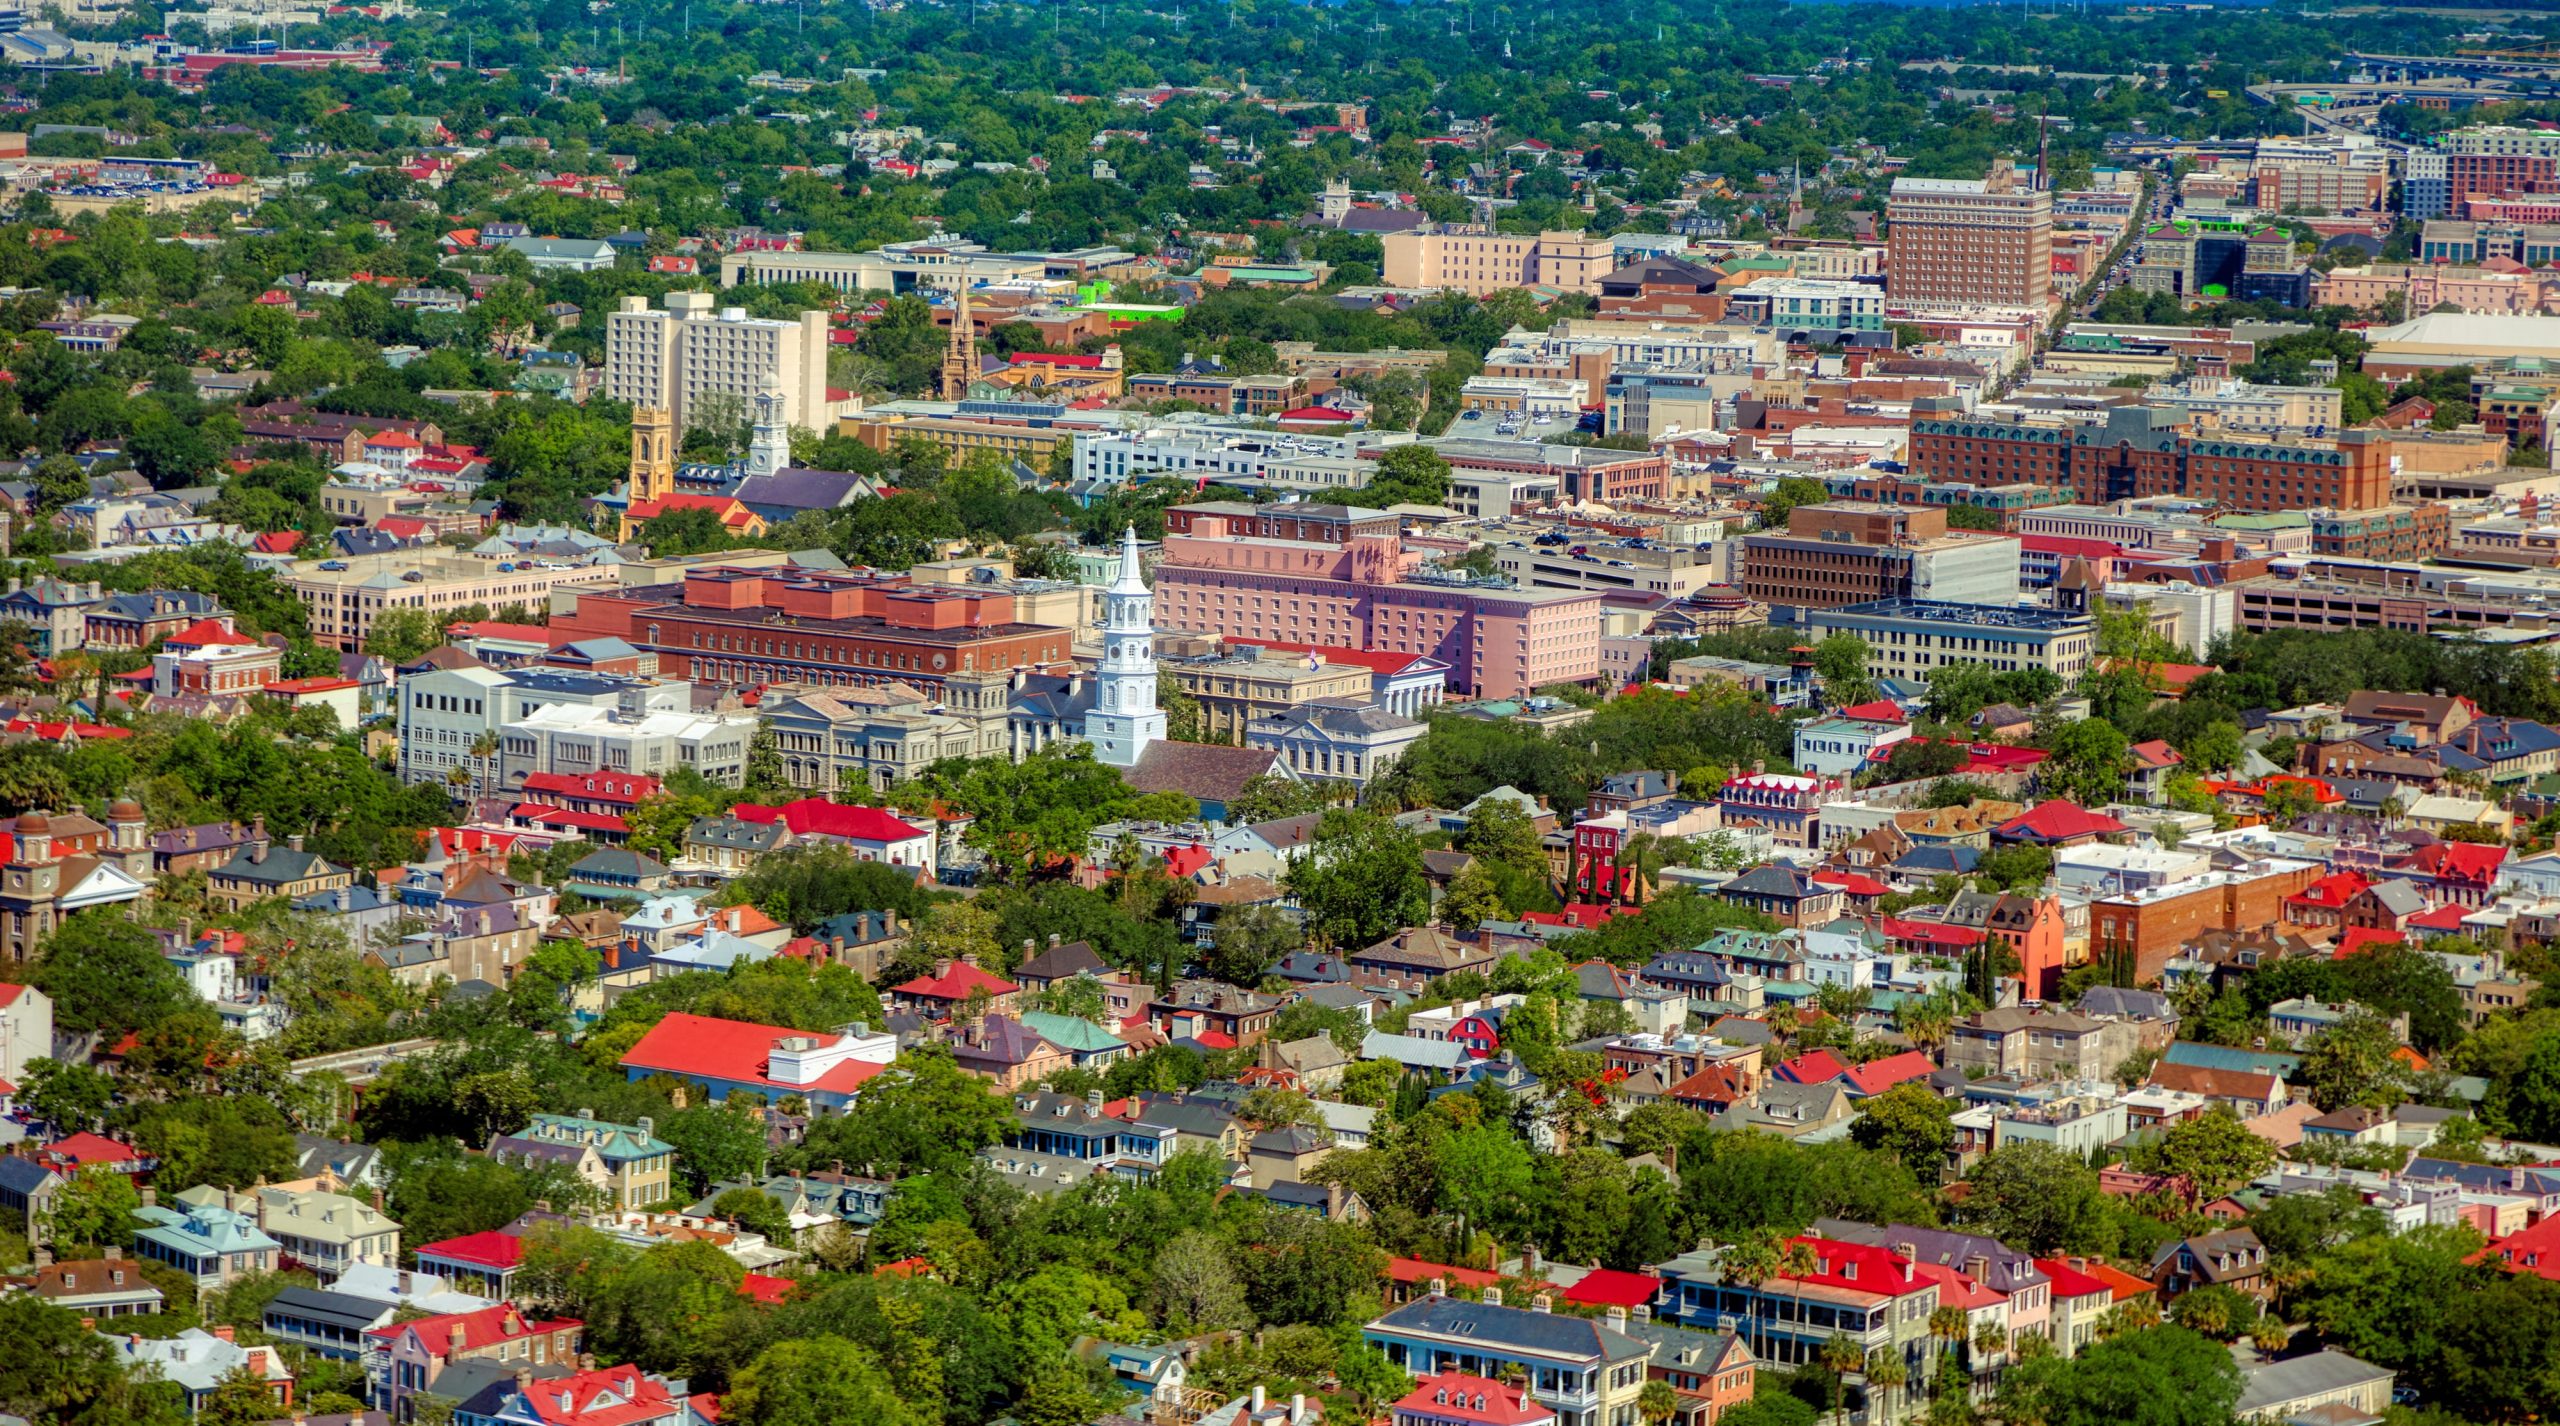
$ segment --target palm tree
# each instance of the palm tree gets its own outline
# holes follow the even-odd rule
[[[1975,1330],[1972,1339],[1974,1369],[1977,1375],[1986,1374],[1994,1358],[2005,1351],[2009,1344],[2008,1333],[1998,1321],[1986,1319]]]
[[[2254,1346],[2263,1354],[2269,1356],[2284,1349],[2291,1339],[2291,1329],[2271,1312],[2262,1311],[2258,1318],[2252,1323],[2248,1334]]]
[[[1909,1371],[1907,1364],[1892,1347],[1879,1350],[1869,1358],[1864,1369],[1870,1389],[1869,1408],[1871,1412],[1882,1411],[1889,1414],[1897,1393],[1908,1383]]]
[[[1808,1240],[1795,1238],[1785,1242],[1778,1252],[1778,1275],[1788,1279],[1793,1308],[1792,1315],[1800,1332],[1806,1324],[1802,1295],[1802,1280],[1820,1272],[1822,1266],[1819,1252]]]
[[[1905,1038],[1917,1049],[1933,1055],[1948,1039],[1956,1013],[1952,997],[1940,992],[1904,1004],[1895,1011],[1896,1021]]]
[[[485,796],[492,791],[495,783],[494,760],[499,748],[499,742],[494,732],[484,731],[476,737],[469,750],[470,754],[479,764],[475,793]]]
[[[1966,1324],[1964,1309],[1957,1306],[1944,1306],[1928,1314],[1928,1333],[1936,1341],[1954,1347],[1964,1341],[1964,1331]]]
[[[1760,1230],[1746,1235],[1718,1255],[1721,1280],[1743,1283],[1756,1293],[1781,1270],[1782,1247],[1773,1230]],[[1750,1345],[1755,1356],[1766,1356],[1766,1334],[1762,1333],[1759,1340]],[[1755,1311],[1744,1317],[1746,1327],[1765,1320],[1763,1314]]]
[[[1667,1381],[1656,1379],[1647,1382],[1639,1393],[1636,1404],[1640,1417],[1652,1426],[1661,1426],[1679,1412],[1678,1395]]]
[[[1821,1364],[1831,1375],[1832,1412],[1835,1417],[1843,1416],[1846,1376],[1849,1372],[1863,1368],[1866,1363],[1865,1353],[1846,1334],[1835,1334],[1822,1345],[1819,1357]]]

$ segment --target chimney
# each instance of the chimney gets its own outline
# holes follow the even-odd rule
[[[1495,1306],[1503,1306],[1503,1291],[1498,1287],[1487,1287],[1483,1293],[1483,1300],[1486,1305]]]
[[[1547,1293],[1538,1293],[1533,1296],[1531,1303],[1531,1310],[1540,1313],[1552,1313],[1552,1296]]]
[[[50,1267],[53,1262],[53,1256],[50,1250],[44,1247],[36,1247],[33,1252],[33,1258],[34,1266],[39,1269]]]
[[[1289,1426],[1296,1426],[1305,1417],[1305,1398],[1303,1393],[1292,1393]]]
[[[1265,1408],[1265,1389],[1263,1385],[1257,1384],[1252,1388],[1250,1409],[1253,1414],[1260,1414]]]
[[[144,1186],[140,1190],[141,1207],[148,1209],[156,1206],[156,1190],[149,1186]]]
[[[235,1342],[235,1329],[228,1325],[216,1325],[212,1330],[212,1335],[218,1339],[227,1343]]]
[[[103,1255],[105,1260],[111,1262],[121,1261],[122,1252],[120,1247],[111,1246],[104,1249]]]
[[[303,851],[304,838],[303,834],[292,834],[287,839],[289,849],[295,852]]]
[[[1649,1306],[1639,1304],[1632,1309],[1633,1320],[1639,1323],[1649,1323],[1653,1317]]]
[[[1428,1288],[1431,1295],[1437,1296],[1446,1295],[1447,1289],[1447,1282],[1445,1277],[1435,1276],[1429,1280]]]
[[[1089,1092],[1086,1100],[1089,1110],[1096,1115],[1102,1114],[1105,1102],[1103,1092],[1097,1089]]]
[[[1628,1326],[1628,1312],[1624,1307],[1612,1306],[1606,1312],[1607,1322],[1610,1328],[1623,1333]]]
[[[467,1334],[464,1324],[457,1322],[450,1326],[448,1337],[448,1355],[452,1357],[460,1357],[467,1347]]]

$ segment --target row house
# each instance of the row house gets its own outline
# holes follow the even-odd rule
[[[1976,1074],[2017,1074],[2032,1080],[2092,1080],[2108,1077],[2136,1051],[2137,1037],[2131,1026],[2052,1008],[2008,1007],[1978,1012],[1957,1022],[1950,1030],[1945,1064]]]
[[[1715,793],[1723,824],[1730,826],[1749,824],[1766,827],[1777,844],[1795,848],[1813,848],[1822,845],[1821,809],[1847,795],[1847,784],[1842,778],[1766,772],[1756,767],[1752,773],[1730,779]]]
[[[1818,1362],[1833,1337],[1846,1337],[1869,1363],[1891,1356],[1903,1361],[1905,1382],[1898,1388],[1875,1387],[1862,1369],[1848,1373],[1848,1384],[1871,1421],[1900,1421],[1926,1400],[1939,1356],[1928,1323],[1940,1302],[1940,1286],[1890,1251],[1867,1245],[1801,1235],[1789,1242],[1811,1252],[1812,1271],[1779,1273],[1757,1283],[1727,1277],[1721,1249],[1709,1248],[1682,1255],[1659,1267],[1663,1282],[1657,1317],[1701,1330],[1739,1332],[1760,1360],[1795,1365]]]

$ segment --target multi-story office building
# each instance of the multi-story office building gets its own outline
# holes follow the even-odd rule
[[[1522,589],[1505,580],[1439,574],[1423,553],[1405,550],[1395,515],[1334,505],[1251,505],[1211,502],[1168,510],[1164,554],[1155,574],[1160,623],[1167,627],[1284,643],[1343,645],[1430,656],[1449,665],[1451,685],[1487,697],[1513,697],[1551,683],[1590,683],[1599,677],[1600,594]]]
[[[1779,608],[1829,608],[1897,597],[1994,605],[2015,604],[2019,589],[2020,544],[2012,535],[1948,530],[1944,509],[1847,501],[1794,507],[1786,531],[1750,533],[1740,541],[1737,583],[1745,597]]]
[[[663,309],[651,309],[644,297],[626,296],[606,320],[605,394],[635,406],[670,411],[680,430],[690,423],[702,397],[713,394],[734,398],[742,418],[767,391],[780,395],[784,422],[793,427],[820,429],[830,413],[825,375],[830,338],[827,314],[812,309],[789,321],[749,317],[742,307],[717,308],[710,293],[669,292]]]
[[[1923,479],[1994,484],[2021,483],[2068,488],[2079,501],[2098,505],[2159,495],[2208,499],[2242,512],[2321,508],[2368,509],[2391,503],[2390,431],[2350,430],[2316,436],[2303,434],[2252,435],[2197,432],[2183,412],[2166,407],[2130,406],[2112,409],[2099,424],[2067,424],[2059,421],[1919,416],[1911,424],[1910,467]]]
[[[1618,266],[1611,239],[1590,237],[1579,231],[1544,232],[1534,235],[1499,234],[1476,227],[1462,227],[1384,234],[1382,274],[1387,286],[1454,291],[1481,296],[1508,289],[1538,286],[1597,295],[1602,277]]]
[[[2271,300],[2299,306],[2308,293],[2309,268],[2296,257],[2290,232],[2277,228],[2197,219],[2181,219],[2146,228],[2128,282],[2138,290],[2173,294],[2194,301],[2227,296],[2248,300]]]
[[[937,587],[856,572],[715,566],[690,571],[681,583],[581,593],[575,611],[554,618],[553,627],[588,636],[614,636],[657,656],[662,675],[731,687],[789,682],[825,687],[873,686],[894,681],[932,689],[953,676],[1046,669],[1071,658],[1074,630],[1018,622],[1014,595],[973,586]]]
[[[2339,267],[2313,281],[2313,305],[2340,305],[2362,310],[2377,309],[2397,298],[2404,313],[2426,313],[2448,304],[2465,312],[2516,315],[2538,314],[2560,305],[2560,275],[2540,272],[2491,272],[2476,267],[2430,264],[2377,264],[2361,267]]]
[[[847,293],[867,291],[902,293],[923,290],[955,291],[972,285],[1079,281],[1135,260],[1133,253],[1113,247],[1093,247],[1055,252],[996,252],[969,240],[943,235],[931,238],[890,244],[865,252],[735,251],[721,258],[720,279],[724,288],[750,284],[820,282]]]
[[[627,712],[623,707],[561,704],[539,708],[500,727],[498,737],[501,786],[514,787],[536,773],[576,776],[600,772],[625,773],[661,778],[687,767],[716,784],[733,788],[743,784],[747,750],[759,722],[753,712],[742,710],[706,713],[663,709]]]
[[[474,605],[494,611],[546,608],[555,591],[613,585],[624,577],[624,567],[616,564],[576,564],[555,560],[500,561],[462,556],[441,550],[411,550],[384,554],[299,563],[278,578],[304,604],[313,641],[344,651],[360,651],[380,615],[391,610],[421,610],[440,617]]]
[[[1869,673],[1880,678],[1925,680],[1943,666],[1977,663],[2002,672],[2041,667],[2070,683],[2087,671],[2096,646],[2096,623],[2084,613],[2046,609],[1945,603],[1912,599],[1888,599],[1807,613],[1806,629],[1810,643],[1837,632],[1857,635],[1870,646]]]
[[[1895,300],[1926,304],[2042,308],[2051,297],[2052,194],[2024,184],[2004,159],[1981,180],[1899,178],[1889,198],[1887,290]]]
[[[2440,152],[2410,151],[2403,159],[2402,188],[2403,213],[2412,219],[2423,220],[2444,216],[2451,208],[2450,166],[2448,156]]]
[[[1650,450],[1628,451],[1589,446],[1574,446],[1451,436],[1434,439],[1431,445],[1451,465],[1453,481],[1475,472],[1498,472],[1552,478],[1564,501],[1610,503],[1664,499],[1669,494],[1670,462],[1668,455]]]
[[[1885,329],[1886,292],[1882,287],[1856,282],[1787,278],[1754,282],[1731,293],[1729,314],[1771,328],[1780,334],[1860,332],[1879,332]]]
[[[402,680],[397,700],[399,771],[404,783],[443,782],[477,796],[496,792],[501,784],[498,742],[499,730],[551,707],[610,709],[633,715],[689,712],[693,697],[689,684],[534,667],[503,671],[477,666],[415,672]]]
[[[2482,221],[2439,219],[2422,224],[2417,254],[2421,263],[2473,265],[2504,257],[2534,269],[2560,263],[2560,225],[2548,222]]]
[[[1275,487],[1308,490],[1359,488],[1375,473],[1371,459],[1391,442],[1373,432],[1341,436],[1284,433],[1253,427],[1201,422],[1116,433],[1078,434],[1075,438],[1072,475],[1078,485],[1143,479],[1156,474],[1188,475],[1203,482],[1247,486],[1267,483]]]

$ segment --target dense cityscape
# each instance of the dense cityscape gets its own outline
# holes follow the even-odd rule
[[[2560,11],[2399,5],[1523,4],[619,0],[0,4],[0,1426],[2524,1426],[2560,1412],[2560,516]]]

